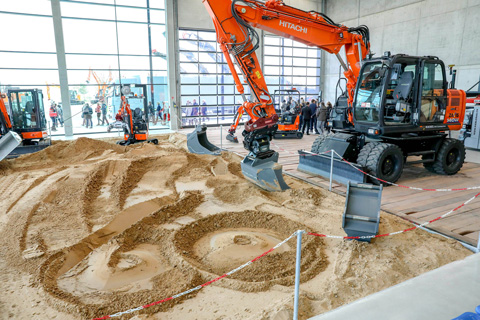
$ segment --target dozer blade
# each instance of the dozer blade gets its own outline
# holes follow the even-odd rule
[[[271,192],[276,191],[283,191],[290,188],[284,181],[282,173],[282,166],[277,163],[278,159],[278,153],[276,152],[271,156],[264,159],[259,159],[249,155],[242,160],[241,165],[242,172],[245,178],[261,188]]]
[[[299,164],[297,168],[300,171],[314,175],[318,175],[327,179],[330,179],[330,174],[332,171],[332,179],[342,184],[347,185],[349,181],[357,183],[364,183],[366,178],[365,174],[354,168],[358,168],[364,172],[364,168],[356,164],[350,164],[342,160],[335,155],[333,161],[333,169],[331,170],[332,159],[331,158],[331,153],[325,154],[316,154],[303,150],[299,150]]]
[[[0,161],[4,159],[6,157],[16,148],[22,143],[22,138],[16,133],[12,131],[9,131],[9,132],[0,138]]]
[[[189,152],[199,154],[221,155],[221,149],[210,143],[208,140],[206,133],[207,128],[206,125],[198,125],[192,133],[187,134],[187,145]]]

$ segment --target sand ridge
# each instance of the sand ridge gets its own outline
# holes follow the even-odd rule
[[[282,193],[268,193],[254,186],[242,177],[239,156],[225,152],[219,157],[187,153],[185,136],[179,134],[159,135],[159,145],[144,144],[122,147],[109,142],[83,138],[67,142],[56,142],[53,146],[34,154],[0,162],[0,189],[5,196],[0,199],[0,235],[3,245],[0,249],[0,289],[9,294],[0,296],[0,313],[16,319],[48,318],[81,319],[103,316],[165,298],[211,280],[264,252],[299,229],[344,236],[341,226],[344,198],[288,177],[285,181],[293,188]],[[445,264],[468,256],[470,252],[456,242],[418,230],[393,237],[376,239],[371,244],[304,236],[302,251],[301,319],[305,319],[378,291]],[[146,319],[289,319],[292,314],[295,249],[295,238],[282,247],[235,274],[189,295],[141,311],[125,318]],[[393,216],[381,213],[380,234],[410,227],[407,223]]]

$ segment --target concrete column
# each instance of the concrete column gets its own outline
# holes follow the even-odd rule
[[[53,19],[56,47],[57,57],[61,94],[64,121],[65,136],[69,137],[73,136],[73,128],[71,116],[72,112],[71,113],[70,98],[68,80],[65,52],[63,30],[61,15],[60,0],[51,0],[52,13]]]
[[[178,9],[176,0],[166,0],[166,13],[167,21],[166,25],[167,43],[168,87],[171,117],[171,130],[177,130],[181,128],[181,115],[180,82],[180,77],[178,61],[179,59],[178,54],[179,50],[178,33]],[[175,102],[176,108],[173,106]]]

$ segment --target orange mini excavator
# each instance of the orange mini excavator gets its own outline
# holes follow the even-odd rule
[[[337,99],[329,121],[333,134],[319,136],[312,147],[312,152],[317,154],[334,149],[341,157],[355,163],[365,171],[386,181],[394,182],[401,176],[405,160],[410,156],[422,156],[420,161],[429,170],[442,174],[453,174],[459,171],[463,164],[465,156],[464,145],[459,140],[448,138],[448,130],[461,130],[465,109],[465,91],[448,88],[444,63],[435,56],[410,56],[402,54],[392,55],[388,52],[376,58],[370,53],[369,30],[366,26],[348,27],[336,23],[323,13],[312,11],[307,12],[287,5],[280,0],[259,1],[255,0],[202,0],[213,21],[217,35],[217,41],[225,56],[238,90],[244,100],[229,131],[230,136],[234,136],[239,117],[245,112],[250,116],[243,131],[244,147],[250,152],[242,162],[242,171],[245,177],[266,190],[279,191],[288,188],[282,177],[282,167],[277,164],[278,153],[270,149],[270,142],[277,131],[279,118],[275,111],[255,50],[259,47],[259,36],[254,27],[321,49],[336,55],[343,69],[347,84],[343,94]],[[303,170],[328,175],[330,170],[322,158],[300,153],[300,163],[307,158],[309,163],[303,163]],[[237,73],[235,64],[242,73],[244,79],[251,89],[251,98],[245,97],[243,84]],[[350,180],[354,169],[348,166],[343,179]],[[197,130],[197,135],[206,135],[206,130]],[[347,62],[339,53],[344,48]],[[334,166],[346,163],[336,160]],[[204,136],[200,141],[208,141]]]
[[[6,95],[0,93],[0,160],[6,157],[16,157],[22,154],[30,153],[38,151],[49,146],[51,142],[47,132],[47,125],[44,112],[42,91],[37,89],[16,89],[14,90],[8,90]],[[8,104],[4,103],[8,100]]]
[[[143,110],[138,107],[132,110],[126,96],[130,94],[131,92],[130,86],[123,86],[121,97],[121,106],[115,117],[116,122],[110,124],[107,130],[109,133],[112,127],[117,127],[117,122],[124,131],[124,140],[118,141],[117,144],[124,145],[128,145],[141,142],[145,142],[158,144],[158,139],[149,139],[148,116],[148,109],[145,96],[143,93]],[[146,86],[137,84],[135,86],[143,89],[144,94],[146,91]]]

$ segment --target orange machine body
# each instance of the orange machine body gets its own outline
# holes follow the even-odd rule
[[[465,113],[466,98],[466,94],[463,90],[451,89],[447,89],[447,107],[445,113],[444,123],[448,126],[450,130],[458,130],[462,129]]]

